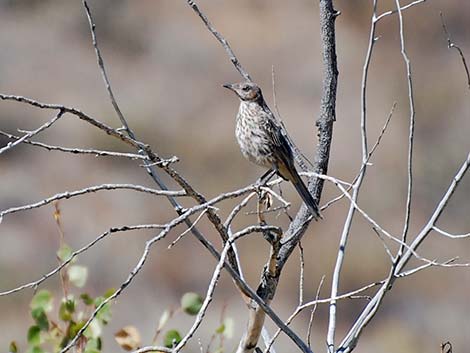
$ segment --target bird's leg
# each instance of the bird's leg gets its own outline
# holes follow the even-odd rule
[[[270,168],[272,169],[269,169],[263,174],[259,177],[255,183],[255,186],[259,188],[259,187],[263,186],[276,174],[276,170],[274,168]]]

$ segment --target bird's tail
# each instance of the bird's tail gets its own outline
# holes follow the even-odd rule
[[[308,207],[315,219],[322,218],[317,204],[308,189],[295,169],[290,172],[290,174],[292,177],[291,181],[304,202]]]

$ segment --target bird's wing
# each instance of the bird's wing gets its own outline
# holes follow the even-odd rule
[[[278,162],[277,168],[281,175],[283,177],[289,180],[291,179],[290,172],[291,170],[295,169],[294,162],[293,153],[289,143],[286,138],[277,122],[272,119],[267,119],[267,130],[269,134],[274,145],[273,152],[275,158]]]

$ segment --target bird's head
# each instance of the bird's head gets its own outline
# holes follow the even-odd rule
[[[248,81],[243,82],[230,84],[224,84],[223,87],[231,90],[236,93],[239,98],[243,101],[255,101],[259,100],[262,96],[261,90],[255,83]]]

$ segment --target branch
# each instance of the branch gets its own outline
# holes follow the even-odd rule
[[[189,196],[196,200],[199,204],[203,204],[207,202],[204,196],[196,191],[182,176],[166,164],[160,164],[161,160],[150,148],[148,145],[139,146],[139,153],[147,155],[151,161],[144,161],[148,173],[162,190],[168,189],[154,168],[155,163],[162,168],[166,173],[186,191]],[[92,37],[93,45],[97,57],[98,65],[111,101],[114,108],[124,128],[131,140],[136,140],[135,133],[131,130],[116,101],[107,76],[103,59],[101,55],[97,41],[95,30],[96,26],[91,15],[91,12],[86,1],[83,1]],[[220,235],[225,243],[229,237],[227,230],[223,225],[221,219],[213,209],[207,209],[208,217]],[[235,250],[231,249],[228,256],[232,267],[239,273],[239,265]],[[187,226],[195,236],[199,239],[203,236],[196,227],[192,224],[190,220],[186,218],[185,222]],[[183,207],[176,201],[174,197],[168,196],[167,199],[178,214],[181,214]]]
[[[74,191],[68,191],[54,195],[50,197],[34,203],[22,206],[10,208],[0,212],[0,223],[1,223],[5,215],[41,207],[61,199],[67,199],[86,194],[104,190],[133,190],[139,192],[147,193],[160,196],[170,196],[174,197],[179,196],[187,196],[186,192],[182,190],[180,191],[175,191],[157,190],[138,185],[128,184],[103,184],[101,185],[94,186]]]
[[[59,111],[56,116],[36,129],[28,133],[27,133],[13,142],[9,142],[7,145],[2,148],[0,148],[0,154],[16,146],[26,140],[50,127],[52,125],[59,119],[63,116],[64,112],[63,110],[59,110]]]
[[[323,45],[323,60],[324,70],[323,93],[320,111],[320,116],[316,122],[318,130],[318,142],[315,159],[315,164],[314,173],[327,175],[330,150],[333,132],[333,124],[336,119],[336,110],[335,112],[338,71],[337,67],[335,37],[335,19],[339,14],[333,7],[332,0],[320,0],[320,16],[321,38]],[[289,257],[304,234],[312,218],[306,206],[302,207],[297,214],[294,220],[290,225],[283,240],[284,244],[280,251],[278,263],[278,271],[280,272]],[[317,202],[319,202],[323,188],[323,179],[316,177],[309,177],[309,190],[312,194]]]
[[[466,159],[454,177],[450,185],[434,211],[426,225],[422,229],[414,239],[407,249],[393,267],[387,280],[364,309],[338,348],[336,352],[346,353],[351,352],[355,347],[362,332],[365,327],[375,315],[383,299],[393,283],[401,275],[404,268],[413,256],[413,254],[432,230],[448,203],[452,195],[470,167],[470,152]],[[451,259],[446,262],[448,263],[454,259]]]
[[[367,96],[366,94],[368,73],[374,46],[376,40],[375,36],[376,24],[374,20],[376,15],[377,5],[377,0],[373,0],[373,15],[371,21],[368,47],[363,67],[361,86],[361,118],[360,123],[361,131],[362,165],[359,174],[353,186],[353,193],[350,206],[348,212],[343,228],[340,241],[338,253],[334,270],[331,288],[331,297],[334,298],[338,295],[340,276],[344,260],[346,247],[349,236],[353,218],[356,209],[354,205],[356,204],[361,186],[366,172],[369,154],[367,140]],[[328,349],[330,353],[334,352],[335,348],[336,318],[337,304],[335,299],[330,302],[329,313],[329,318],[327,340]]]
[[[230,60],[235,67],[245,80],[252,81],[250,76],[247,71],[243,68],[238,59],[235,55],[229,44],[225,38],[216,30],[206,16],[201,12],[196,4],[193,0],[186,0],[187,3],[193,10],[201,19],[208,30],[212,33],[222,46],[225,50]]]
[[[432,229],[440,234],[453,239],[465,238],[470,237],[470,233],[460,234],[452,234],[445,231],[441,229],[436,226],[433,226]]]
[[[111,151],[108,151],[93,149],[70,148],[61,146],[56,146],[43,143],[42,142],[32,141],[30,139],[26,139],[20,142],[34,146],[40,147],[49,151],[57,151],[74,154],[89,154],[98,157],[106,156],[119,157],[127,158],[132,160],[141,159],[148,159],[148,157],[137,154],[131,153],[127,153]],[[0,135],[1,135],[13,140],[19,140],[21,137],[0,130]]]
[[[375,18],[375,22],[379,22],[382,19],[393,14],[395,14],[399,12],[398,8],[396,8],[396,9],[385,12]],[[427,0],[416,0],[400,8],[400,11],[403,11],[408,9],[414,6],[425,2]]]
[[[442,12],[440,12],[440,16],[442,24],[443,29],[447,37],[448,48],[450,49],[453,48],[457,50],[460,56],[466,73],[467,81],[467,85],[470,90],[470,75],[466,60],[460,47],[453,43],[450,37],[450,35],[447,29]]]
[[[79,249],[73,252],[68,259],[67,259],[58,266],[49,272],[45,274],[39,279],[31,282],[12,289],[6,291],[0,292],[0,296],[6,296],[20,291],[25,289],[30,288],[36,289],[41,283],[58,273],[62,269],[66,266],[77,256],[86,251],[109,235],[114,233],[121,232],[137,230],[150,229],[161,229],[166,227],[166,225],[154,224],[144,224],[142,225],[127,226],[119,227],[115,227],[111,228],[107,231],[101,234],[91,242]]]
[[[412,168],[413,166],[414,128],[415,124],[415,111],[412,80],[411,69],[411,64],[406,51],[405,44],[404,30],[402,12],[399,0],[395,0],[398,14],[401,52],[406,67],[410,113],[409,124],[408,150],[407,161],[407,176],[408,178],[407,195],[405,217],[404,225],[402,235],[402,239],[403,243],[406,243],[410,220],[411,207],[413,180]],[[400,257],[404,249],[402,245],[396,257]]]
[[[129,127],[116,101],[105,69],[104,62],[101,55],[100,50],[98,46],[95,31],[96,26],[94,22],[88,5],[86,1],[84,0],[83,4],[85,8],[87,17],[89,24],[92,37],[93,46],[95,50],[103,80],[104,80],[107,92],[108,92],[110,100],[123,126],[124,130],[128,133],[130,137],[135,139],[134,135],[132,131]]]

